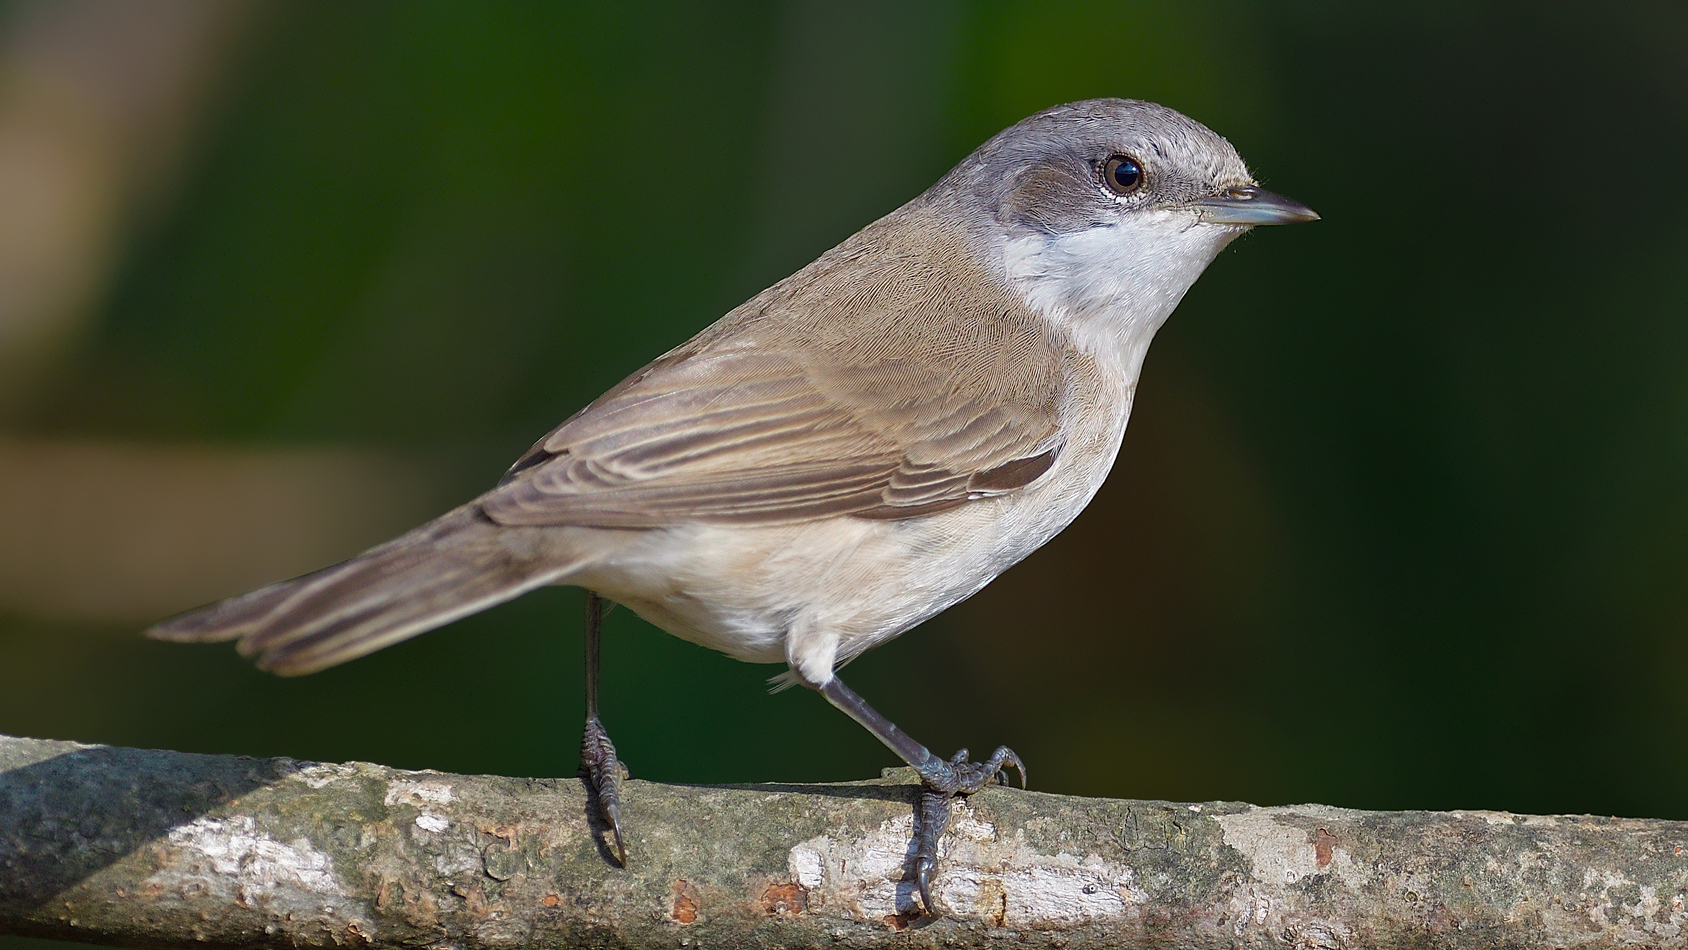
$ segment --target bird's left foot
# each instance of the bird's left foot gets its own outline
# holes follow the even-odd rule
[[[937,916],[930,888],[936,865],[938,841],[947,825],[950,803],[955,796],[974,794],[993,782],[1006,784],[1005,769],[1010,766],[1018,773],[1020,787],[1025,789],[1027,773],[1024,764],[1012,750],[1004,746],[998,748],[987,761],[976,763],[969,761],[968,749],[959,750],[948,762],[920,771],[924,787],[920,797],[917,823],[914,834],[915,855],[914,866],[916,884],[928,916]]]
[[[619,818],[619,796],[621,780],[627,776],[627,770],[617,757],[615,749],[597,716],[589,716],[586,722],[582,746],[582,770],[590,788],[592,797],[613,841],[618,864],[625,869],[627,865],[626,852],[623,843]]]

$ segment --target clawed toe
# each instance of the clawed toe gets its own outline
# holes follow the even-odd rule
[[[957,752],[950,762],[957,774],[956,794],[972,794],[993,783],[1007,784],[1006,768],[1012,767],[1019,777],[1019,784],[1022,789],[1026,788],[1027,778],[1026,768],[1020,758],[1009,747],[1003,746],[998,748],[988,760],[980,763],[973,763],[968,760],[968,750],[964,749]]]
[[[617,757],[614,747],[597,717],[593,716],[587,719],[582,747],[582,771],[585,775],[599,814],[607,826],[614,843],[617,863],[625,869],[627,862],[619,818],[619,799],[620,783],[626,775],[626,769]]]
[[[921,776],[926,788],[934,792],[951,795],[966,795],[975,793],[992,783],[1006,784],[1006,769],[1012,767],[1019,776],[1019,784],[1022,789],[1027,786],[1027,771],[1021,759],[1008,746],[998,748],[988,760],[976,763],[970,761],[968,749],[960,749],[947,763],[921,772]]]
[[[953,796],[923,788],[918,802],[914,832],[914,857],[913,868],[915,881],[926,915],[930,917],[938,916],[931,892],[931,882],[936,869],[937,844],[949,818],[949,804]]]

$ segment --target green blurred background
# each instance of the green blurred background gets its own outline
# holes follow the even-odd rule
[[[989,135],[1047,104],[1107,94],[1157,99],[1229,136],[1265,185],[1313,205],[1324,221],[1251,235],[1221,256],[1156,340],[1115,475],[1070,531],[973,599],[849,667],[852,686],[936,751],[1013,745],[1038,789],[1087,795],[1407,809],[1460,807],[1688,818],[1688,295],[1687,291],[1688,14],[1678,2],[1355,4],[1292,2],[663,5],[178,2],[37,2],[0,5],[0,733],[120,744],[523,775],[574,773],[582,706],[579,591],[547,590],[343,667],[291,681],[256,673],[230,649],[148,643],[137,633],[156,617],[341,558],[479,492],[540,434],[626,374],[926,186]],[[667,637],[620,610],[610,617],[605,653],[605,720],[636,777],[677,782],[851,779],[895,763],[877,742],[806,690],[766,694],[770,674]]]

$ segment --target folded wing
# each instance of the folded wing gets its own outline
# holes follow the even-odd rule
[[[700,354],[653,368],[561,426],[519,461],[501,488],[481,499],[483,510],[498,523],[509,525],[575,524],[608,527],[646,527],[683,522],[747,524],[793,522],[840,515],[892,519],[929,514],[1022,487],[1049,470],[1059,451],[1053,409],[1060,378],[1052,374],[1042,399],[1014,401],[973,385],[953,367],[892,359],[848,367],[807,365],[796,357],[752,349]]]

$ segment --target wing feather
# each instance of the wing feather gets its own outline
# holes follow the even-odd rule
[[[1017,301],[987,290],[997,284],[954,264],[963,257],[935,231],[914,232],[939,235],[936,246],[874,248],[864,258],[847,245],[754,299],[693,340],[638,372],[549,434],[512,467],[501,486],[479,500],[484,513],[501,524],[652,527],[683,522],[769,524],[838,516],[891,519],[928,514],[1024,487],[1051,469],[1061,449],[1057,412],[1068,378],[1070,350],[1042,318]]]

